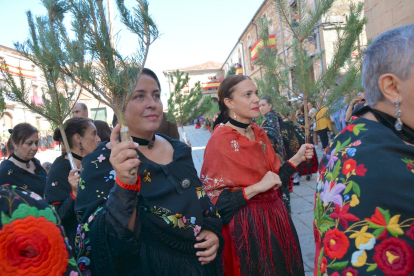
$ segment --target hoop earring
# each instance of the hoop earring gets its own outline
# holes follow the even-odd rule
[[[234,114],[234,119],[237,119],[236,113],[234,111],[234,107],[232,110]]]
[[[397,118],[395,125],[395,129],[398,131],[401,131],[402,129],[403,124],[400,118],[401,118],[402,113],[400,108],[399,107],[400,103],[397,99],[394,103],[396,107],[395,114]]]

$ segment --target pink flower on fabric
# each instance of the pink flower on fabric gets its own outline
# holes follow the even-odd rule
[[[329,204],[327,203],[331,202],[338,204],[341,208],[343,204],[343,199],[341,195],[339,194],[346,188],[345,184],[326,181],[325,182],[322,193],[321,192],[320,197],[321,199],[324,204]]]
[[[102,154],[97,158],[100,163],[107,158],[104,156],[102,155],[104,154]]]
[[[196,236],[200,233],[201,229],[201,226],[196,225],[194,229],[194,235]]]

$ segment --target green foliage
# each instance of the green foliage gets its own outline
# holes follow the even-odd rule
[[[219,108],[219,104],[214,102],[212,102],[212,107],[203,115],[206,115],[208,119],[213,119],[214,116],[220,112]]]
[[[306,0],[296,0],[297,10],[297,20],[291,21],[291,7],[288,0],[274,0],[276,8],[283,23],[282,27],[294,36],[291,45],[286,45],[289,49],[289,56],[285,59],[277,55],[277,49],[265,47],[260,50],[256,64],[261,65],[264,72],[263,79],[256,80],[261,95],[269,95],[272,99],[274,107],[280,113],[290,116],[303,104],[305,108],[305,127],[307,138],[309,134],[309,128],[315,119],[308,116],[307,102],[312,101],[318,111],[324,107],[327,108],[326,117],[342,107],[347,103],[340,104],[340,100],[346,95],[351,99],[361,87],[361,55],[351,61],[351,52],[361,53],[361,47],[357,41],[367,20],[363,16],[363,2],[356,5],[350,4],[348,19],[346,24],[334,27],[337,35],[337,40],[334,46],[334,50],[332,59],[319,77],[315,78],[311,72],[315,63],[324,55],[323,51],[311,56],[308,52],[309,46],[309,37],[313,36],[317,28],[322,15],[327,13],[332,7],[334,0],[319,0],[315,11],[309,7]],[[259,20],[260,36],[265,46],[269,44],[268,31],[271,22],[263,18]],[[287,103],[293,98],[297,99],[296,103],[291,105]],[[294,79],[290,78],[294,72]]]
[[[233,66],[231,66],[229,70],[227,72],[226,77],[233,75],[237,74],[236,73],[236,68]]]
[[[167,119],[172,122],[177,123],[182,126],[187,123],[194,119],[206,114],[213,107],[213,103],[211,99],[211,95],[203,98],[202,88],[200,82],[197,82],[193,88],[191,88],[189,94],[187,95],[182,92],[184,86],[188,85],[189,81],[188,73],[181,72],[177,70],[171,76],[171,81],[174,86],[174,91],[170,95],[168,102],[168,108]]]
[[[6,106],[3,90],[4,89],[0,87],[0,93],[1,91],[0,96],[0,116],[1,118],[4,114],[5,109],[6,111]]]

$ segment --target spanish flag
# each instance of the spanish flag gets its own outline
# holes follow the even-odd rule
[[[218,89],[219,85],[220,85],[221,81],[216,81],[214,82],[202,83],[202,89],[205,90],[214,89]]]
[[[32,78],[33,80],[37,80],[37,76],[35,71],[33,70],[23,69],[19,67],[15,67],[7,64],[5,66],[2,64],[1,63],[0,67],[2,71],[7,71],[12,74],[14,75],[21,76],[28,78]]]
[[[236,70],[236,75],[243,75],[243,69],[240,65],[240,67],[237,67]]]
[[[183,93],[189,93],[189,86],[187,85],[185,85],[183,89]]]
[[[258,56],[259,50],[264,48],[265,47],[264,43],[260,38],[256,43],[251,49],[251,59],[252,61],[258,58]],[[270,35],[266,46],[268,48],[272,48],[276,46],[275,42],[275,35]]]

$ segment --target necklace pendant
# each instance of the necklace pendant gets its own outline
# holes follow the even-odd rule
[[[148,145],[148,149],[152,149],[154,145],[154,141],[152,140],[151,140]]]
[[[26,168],[28,168],[29,170],[30,166],[29,162],[27,163],[26,164]]]

